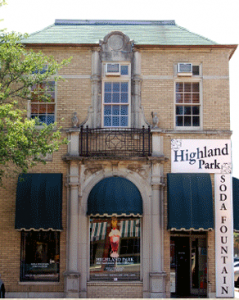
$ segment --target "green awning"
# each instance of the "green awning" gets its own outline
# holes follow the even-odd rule
[[[95,185],[91,191],[88,200],[88,204],[87,215],[94,216],[111,216],[115,215],[120,216],[142,216],[143,211],[142,206],[142,198],[140,193],[137,187],[130,181],[124,178],[120,177],[110,177],[102,180]]]
[[[210,176],[209,174],[179,173],[167,174],[168,209],[168,229],[173,230],[210,230],[214,228],[213,207],[212,188]]]
[[[234,231],[239,231],[239,179],[233,177],[233,207],[234,225]]]
[[[19,230],[62,230],[62,174],[40,174],[35,174],[21,174],[18,179],[16,202],[16,207],[15,228]]]

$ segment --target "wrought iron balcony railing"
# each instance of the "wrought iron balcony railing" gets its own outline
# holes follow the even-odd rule
[[[144,157],[151,156],[151,132],[149,126],[146,130],[143,125],[142,129],[132,128],[109,128],[94,128],[94,129],[86,127],[86,128],[81,127],[80,140],[80,148],[79,150],[80,156],[87,156],[91,157],[95,156],[108,158],[106,157]]]

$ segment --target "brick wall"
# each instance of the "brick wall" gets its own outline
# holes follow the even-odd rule
[[[107,284],[107,282],[103,282],[101,283],[88,283],[87,288],[87,298],[138,298],[142,298],[143,296],[143,288],[142,283],[131,283],[129,282],[125,283],[121,283],[113,284],[115,283]]]

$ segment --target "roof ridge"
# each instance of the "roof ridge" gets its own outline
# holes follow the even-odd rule
[[[175,25],[175,21],[173,20],[88,20],[68,19],[56,19],[55,21],[55,25]]]
[[[199,34],[193,32],[189,30],[184,27],[180,26],[176,24],[175,25],[181,29],[186,31],[192,34],[197,35],[197,36],[202,38],[206,40],[215,44],[219,44],[218,43],[210,39]]]

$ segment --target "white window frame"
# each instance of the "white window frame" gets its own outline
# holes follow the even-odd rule
[[[174,128],[175,130],[188,131],[198,131],[202,130],[203,126],[203,100],[202,79],[202,66],[199,64],[192,64],[192,68],[194,66],[199,66],[199,75],[193,75],[189,77],[180,75],[181,76],[176,76],[174,82]],[[199,117],[200,126],[177,126],[176,123],[176,107],[178,106],[199,106],[200,110]],[[199,102],[198,104],[188,103],[189,104],[181,103],[177,103],[176,100],[176,83],[199,83]]]
[[[54,123],[56,122],[57,118],[57,82],[53,79],[55,78],[50,78],[45,82],[54,82],[54,92],[55,96],[54,98],[54,102],[47,102],[45,103],[54,104]],[[28,100],[27,107],[27,115],[28,119],[32,119],[31,116],[32,116],[31,107],[32,104],[38,104],[39,106],[39,102],[33,102],[32,100]],[[36,125],[36,128],[43,128],[43,125]],[[45,102],[41,103],[44,104],[44,103]],[[46,124],[45,122],[44,124]]]
[[[112,64],[120,63],[120,73],[121,71],[121,66],[128,66],[128,74],[126,75],[114,76],[115,75],[109,76],[109,74],[106,75],[106,64],[111,62],[103,62],[102,65],[102,93],[101,110],[102,114],[101,115],[102,128],[106,128],[110,129],[115,128],[130,128],[131,126],[131,64],[128,62],[112,62]],[[127,105],[128,107],[128,126],[104,126],[104,109],[105,105],[120,105],[118,106]],[[128,84],[128,103],[104,103],[104,93],[105,83],[107,82],[118,82],[122,83],[123,82],[127,82]]]

